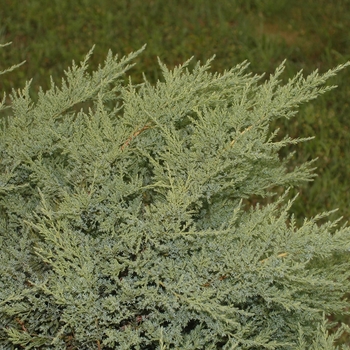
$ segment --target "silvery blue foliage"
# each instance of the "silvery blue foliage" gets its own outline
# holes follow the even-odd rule
[[[292,202],[283,196],[267,205],[248,208],[246,199],[256,196],[271,196],[278,185],[287,188],[312,179],[312,161],[290,170],[289,159],[280,159],[280,148],[308,140],[285,138],[276,141],[277,132],[270,131],[271,122],[279,118],[290,118],[296,114],[298,106],[333,88],[325,85],[325,81],[349,64],[344,64],[321,75],[317,71],[305,78],[301,72],[283,86],[279,80],[284,63],[264,83],[261,76],[244,73],[249,65],[245,62],[221,74],[209,72],[211,60],[188,70],[189,61],[171,70],[159,61],[164,78],[154,86],[146,81],[140,85],[125,82],[124,75],[142,49],[121,59],[109,53],[103,66],[89,74],[87,62],[92,50],[80,65],[74,63],[65,73],[60,87],[53,82],[50,90],[39,92],[38,101],[33,102],[29,94],[30,84],[11,94],[11,113],[1,118],[0,167],[0,343],[2,349],[189,349],[335,349],[334,340],[340,336],[345,326],[336,334],[328,335],[326,315],[342,311],[346,303],[342,298],[349,289],[349,262],[338,257],[348,254],[350,246],[350,231],[348,227],[337,228],[337,222],[317,223],[326,213],[305,221],[299,228],[289,213]]]

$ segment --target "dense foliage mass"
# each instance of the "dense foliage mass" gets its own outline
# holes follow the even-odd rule
[[[328,336],[325,315],[342,311],[346,303],[341,299],[348,289],[350,265],[337,257],[348,253],[350,246],[350,228],[337,228],[336,222],[316,223],[326,213],[307,220],[298,228],[289,211],[291,203],[282,196],[269,205],[246,208],[243,200],[255,196],[271,196],[276,186],[289,187],[312,179],[311,162],[291,170],[287,159],[280,159],[279,151],[283,147],[306,139],[278,138],[277,131],[271,132],[270,125],[275,119],[293,117],[299,105],[331,89],[324,82],[348,64],[342,65],[321,75],[315,72],[304,79],[301,72],[283,86],[279,80],[284,64],[264,83],[260,83],[261,76],[246,74],[247,62],[221,74],[208,73],[210,62],[187,69],[189,61],[171,71],[160,62],[164,79],[153,86],[146,81],[141,85],[125,84],[122,77],[139,51],[121,59],[109,53],[103,66],[91,74],[87,73],[87,61],[91,52],[83,62],[68,69],[60,88],[54,84],[48,92],[40,91],[37,103],[31,101],[28,83],[24,89],[12,94],[11,113],[1,119],[0,168],[0,345],[5,349],[233,349],[334,349],[334,340],[340,333]]]

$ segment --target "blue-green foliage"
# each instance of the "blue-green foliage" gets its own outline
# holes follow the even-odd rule
[[[284,85],[279,81],[283,63],[265,83],[260,83],[261,77],[244,73],[247,62],[221,74],[208,73],[210,61],[191,70],[186,69],[189,62],[170,71],[160,62],[164,80],[153,87],[147,81],[139,86],[124,82],[123,75],[139,51],[121,59],[109,53],[104,65],[91,74],[87,72],[87,61],[91,52],[83,62],[68,69],[60,88],[53,83],[49,91],[40,93],[36,104],[30,99],[29,84],[22,90],[12,93],[11,113],[1,119],[0,166],[0,344],[2,349],[204,349],[334,349],[334,339],[342,333],[328,336],[325,315],[341,311],[346,304],[341,298],[349,288],[349,264],[336,257],[348,253],[350,245],[350,228],[336,229],[336,223],[316,224],[319,217],[307,220],[299,229],[288,212],[292,204],[283,196],[270,205],[248,208],[241,201],[254,195],[270,196],[275,186],[290,187],[313,178],[311,162],[293,170],[277,153],[283,146],[306,140],[276,139],[277,133],[268,130],[272,120],[294,116],[299,105],[331,89],[324,82],[347,65],[342,65],[320,76],[316,71],[305,79],[301,73]]]

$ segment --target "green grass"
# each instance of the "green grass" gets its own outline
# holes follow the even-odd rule
[[[0,43],[12,41],[14,45],[0,50],[0,70],[26,59],[26,64],[4,76],[0,82],[0,90],[9,92],[13,88],[22,88],[26,80],[33,78],[32,94],[35,98],[38,85],[46,89],[49,85],[49,74],[58,82],[64,70],[73,60],[80,61],[91,47],[96,44],[95,53],[91,61],[92,69],[103,60],[109,48],[123,56],[147,43],[147,49],[138,60],[138,65],[131,71],[134,82],[141,81],[143,70],[152,82],[160,78],[157,57],[171,67],[193,56],[198,60],[204,61],[216,54],[212,69],[216,71],[223,71],[246,59],[251,62],[251,70],[257,73],[266,72],[271,73],[282,60],[287,58],[285,80],[302,68],[308,74],[316,68],[324,71],[350,59],[350,1],[302,0],[289,1],[285,0],[216,0],[180,0],[169,2],[158,0],[102,0],[98,2],[90,0],[52,0],[49,6],[46,0],[3,0],[1,6]],[[295,164],[318,157],[315,181],[292,191],[291,196],[298,191],[300,195],[292,209],[299,220],[306,216],[313,216],[322,211],[339,208],[338,212],[331,215],[332,220],[343,215],[344,221],[349,219],[350,203],[350,88],[349,84],[350,72],[349,68],[332,81],[338,88],[314,102],[303,106],[297,117],[289,121],[280,121],[276,124],[283,132],[295,137],[317,136],[314,140],[296,147]]]

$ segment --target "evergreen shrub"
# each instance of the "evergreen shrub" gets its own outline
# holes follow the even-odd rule
[[[333,88],[324,82],[349,64],[341,65],[323,74],[316,72],[304,78],[301,72],[283,85],[280,80],[283,62],[265,82],[261,76],[244,73],[249,64],[245,62],[221,74],[209,73],[210,61],[189,68],[190,61],[171,70],[160,62],[164,79],[153,86],[145,79],[143,84],[136,85],[125,79],[125,73],[141,50],[120,59],[109,53],[103,65],[93,72],[88,72],[88,58],[68,69],[60,87],[53,83],[47,92],[40,90],[35,103],[30,96],[30,82],[21,90],[12,92],[9,112],[1,117],[0,166],[0,349],[163,349],[336,349],[334,343],[346,327],[342,326],[335,335],[328,332],[327,314],[342,312],[347,304],[343,297],[349,289],[349,260],[345,259],[350,247],[350,229],[335,222],[318,223],[327,213],[308,219],[298,228],[290,212],[292,201],[288,201],[285,194],[266,205],[249,205],[246,199],[271,196],[277,188],[294,186],[313,178],[313,161],[292,169],[288,158],[281,159],[279,152],[283,147],[306,140],[279,136],[269,125],[278,118],[290,118],[296,114],[298,106]]]

